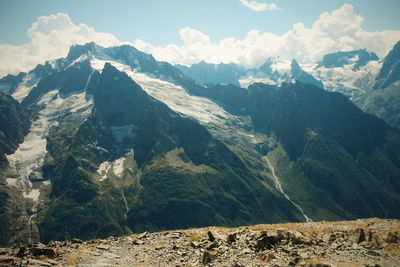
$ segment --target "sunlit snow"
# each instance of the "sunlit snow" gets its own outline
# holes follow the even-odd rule
[[[58,90],[53,90],[43,96],[38,103],[40,105],[45,105],[44,109],[40,111],[37,120],[33,122],[27,135],[14,153],[6,156],[11,168],[18,174],[18,178],[10,178],[6,179],[8,185],[18,187],[23,190],[24,197],[37,200],[39,192],[38,189],[32,189],[32,184],[29,177],[33,171],[40,171],[47,151],[46,148],[46,138],[51,127],[58,125],[58,119],[69,112],[75,112],[79,110],[84,114],[89,115],[92,99],[87,100],[85,97],[85,93],[77,94],[72,94],[63,98],[58,94]]]
[[[102,181],[106,180],[109,174],[109,172],[112,168],[113,173],[120,178],[122,174],[125,166],[126,157],[121,157],[111,162],[107,161],[101,163],[97,171],[101,176],[102,177],[98,180]]]
[[[133,71],[129,66],[113,61],[108,61],[96,59],[91,60],[92,67],[100,71],[101,71],[105,63],[107,62],[111,64],[119,70],[124,72],[143,88],[147,93],[168,105],[173,110],[179,113],[195,118],[204,123],[223,123],[228,119],[233,119],[233,116],[227,112],[217,104],[207,98],[189,95],[184,88],[169,82],[159,79],[150,77],[146,74]]]
[[[242,129],[246,123],[243,118],[231,114],[226,111],[219,105],[208,98],[190,95],[184,88],[171,82],[152,77],[149,74],[141,73],[131,67],[116,61],[104,60],[93,58],[91,61],[92,68],[101,71],[106,63],[110,63],[120,71],[125,72],[128,76],[142,87],[147,93],[165,104],[174,111],[183,115],[194,118],[202,124],[206,126],[211,133],[216,136],[230,142],[237,142],[236,138],[243,139],[248,139],[247,133]]]
[[[304,69],[313,75],[317,79],[323,81],[324,86],[326,90],[336,92],[341,92],[350,97],[361,94],[367,89],[370,89],[373,85],[376,76],[382,65],[382,62],[376,61],[370,61],[368,64],[362,67],[358,70],[353,70],[355,63],[333,68],[319,67],[316,66]],[[349,63],[353,62],[354,58],[350,58]]]
[[[21,102],[37,84],[39,80],[40,79],[36,78],[34,73],[30,73],[26,75],[16,89],[12,94],[12,97],[18,101]]]

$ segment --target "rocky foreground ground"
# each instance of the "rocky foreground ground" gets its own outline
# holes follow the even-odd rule
[[[37,243],[33,246],[20,245],[9,248],[0,248],[0,266],[7,266],[187,266],[228,266],[232,267],[249,266],[307,266],[311,267],[346,266],[400,266],[400,220],[365,219],[359,221],[295,223],[247,226],[234,228],[211,227],[194,229],[135,234],[127,236],[85,241],[75,239],[64,242],[53,241],[46,245]]]

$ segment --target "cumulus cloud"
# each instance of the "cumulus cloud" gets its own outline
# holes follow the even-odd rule
[[[245,6],[254,11],[258,12],[268,10],[278,10],[280,9],[277,5],[276,3],[261,3],[256,1],[240,0],[241,3]]]
[[[400,31],[387,30],[379,32],[366,32],[362,27],[363,18],[359,15],[354,13],[353,6],[346,4],[331,12],[323,12],[310,28],[301,23],[294,24],[290,30],[283,34],[279,35],[268,32],[262,32],[258,30],[251,30],[244,39],[236,39],[231,36],[215,42],[205,33],[189,27],[185,27],[179,31],[179,35],[183,42],[182,45],[171,44],[163,47],[155,46],[142,40],[136,40],[133,45],[142,51],[153,54],[156,59],[174,64],[190,65],[202,61],[213,63],[235,63],[250,67],[256,67],[262,64],[270,57],[279,57],[283,60],[290,60],[294,58],[301,64],[313,63],[320,60],[327,53],[365,48],[376,53],[381,57],[385,56],[396,42],[400,40]],[[67,14],[60,13],[55,15],[41,17],[27,30],[30,42],[24,45],[16,46],[0,43],[0,77],[10,73],[15,74],[21,71],[27,71],[33,68],[39,63],[43,63],[47,60],[66,56],[71,45],[76,44],[82,44],[93,41],[105,47],[123,44],[115,36],[105,33],[96,32],[94,28],[84,24],[75,25]]]
[[[303,64],[316,62],[328,53],[365,48],[376,53],[382,58],[386,55],[396,42],[400,40],[400,31],[387,30],[379,32],[368,32],[362,29],[363,17],[354,13],[353,6],[348,3],[333,11],[322,13],[309,29],[302,23],[294,24],[289,31],[281,35],[255,30],[251,30],[244,39],[240,40],[231,37],[222,39],[218,42],[212,42],[206,34],[188,27],[182,29],[179,33],[184,44],[180,46],[171,44],[165,47],[157,47],[138,39],[134,44],[138,49],[152,54],[159,60],[167,61],[174,64],[181,64],[190,65],[202,60],[212,63],[238,63],[252,68],[263,64],[267,58],[279,56],[283,60],[290,60],[294,58]]]
[[[71,45],[76,44],[82,44],[93,41],[103,46],[114,46],[122,43],[116,37],[110,34],[96,32],[95,29],[84,24],[75,25],[67,14],[61,13],[53,15],[39,17],[26,32],[31,41],[27,44],[16,46],[5,44],[0,44],[0,77],[10,73],[16,74],[21,71],[27,71],[33,68],[39,63],[43,63],[47,60],[66,56]]]

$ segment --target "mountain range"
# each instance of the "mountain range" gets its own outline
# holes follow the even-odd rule
[[[271,58],[257,69],[250,69],[234,64],[213,64],[202,62],[189,67],[161,62],[129,45],[105,48],[93,43],[71,46],[67,57],[49,61],[26,73],[6,76],[0,80],[0,243],[4,245],[21,242],[99,238],[136,232],[218,225],[231,226],[265,223],[351,219],[371,217],[400,218],[400,169],[399,90],[399,42],[382,61],[373,53],[363,50],[329,54],[313,66],[300,66],[296,60],[281,62],[279,58]]]

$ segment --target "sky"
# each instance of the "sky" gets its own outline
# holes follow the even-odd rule
[[[27,70],[47,60],[66,56],[69,47],[73,44],[94,41],[105,47],[125,43],[131,44],[141,50],[154,55],[156,59],[170,62],[189,65],[203,60],[214,63],[236,63],[251,67],[261,65],[269,56],[279,56],[285,59],[295,58],[302,64],[318,61],[324,54],[341,50],[348,50],[366,48],[384,57],[390,49],[400,38],[399,0],[277,0],[273,1],[265,0],[123,0],[108,1],[95,0],[71,0],[67,1],[49,0],[0,0],[0,76]]]

